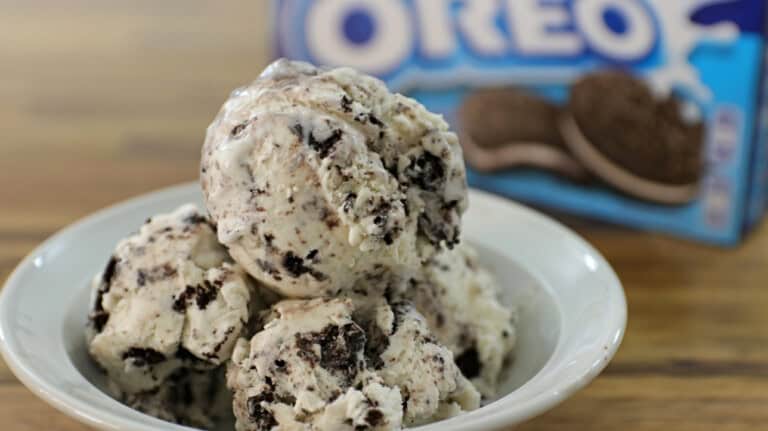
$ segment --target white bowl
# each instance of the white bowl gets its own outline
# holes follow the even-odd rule
[[[575,234],[550,219],[522,206],[482,192],[471,191],[471,207],[464,219],[464,236],[479,249],[481,259],[494,273],[502,287],[503,302],[519,308],[519,338],[516,357],[502,386],[502,397],[478,410],[446,421],[418,428],[422,430],[495,430],[523,422],[551,408],[588,383],[606,366],[620,344],[626,324],[626,303],[621,285],[612,269],[600,254]],[[202,202],[197,184],[187,184],[149,194],[103,210],[80,221],[51,237],[24,259],[9,278],[0,296],[0,350],[10,368],[27,387],[56,408],[80,421],[104,430],[132,430],[185,429],[132,410],[109,397],[102,391],[104,379],[87,357],[83,334],[87,311],[88,281],[105,263],[118,240],[136,229],[149,215],[170,210],[185,202]]]

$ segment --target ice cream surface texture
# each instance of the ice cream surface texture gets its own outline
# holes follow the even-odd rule
[[[446,122],[412,99],[389,92],[381,81],[348,68],[320,69],[305,63],[278,60],[267,68],[255,82],[232,93],[208,129],[202,153],[201,182],[207,207],[218,228],[218,239],[229,248],[232,257],[254,277],[287,297],[311,297],[332,296],[361,286],[367,278],[395,277],[414,270],[441,248],[459,243],[460,218],[467,206],[466,175],[457,136],[449,130]]]
[[[123,393],[121,400],[133,408],[160,419],[170,422],[206,429],[216,428],[219,423],[232,422],[232,407],[231,396],[226,388],[224,376],[224,366],[210,371],[185,369],[179,371],[173,374],[158,388],[149,392],[131,393]]]
[[[488,270],[482,267],[476,251],[469,244],[463,243],[453,249],[440,252],[424,266],[421,274],[411,281],[411,286],[404,291],[404,298],[413,301],[416,307],[426,318],[432,331],[438,340],[453,352],[457,364],[463,373],[485,397],[495,397],[505,361],[509,360],[516,342],[515,331],[516,312],[500,303],[498,285]]]
[[[235,343],[252,314],[260,309],[258,294],[245,272],[229,258],[224,248],[217,242],[215,232],[210,222],[191,205],[185,205],[171,213],[158,215],[150,219],[135,233],[119,242],[104,271],[94,279],[92,309],[87,335],[90,355],[106,372],[114,395],[133,406],[155,415],[198,426],[209,426],[210,422],[203,419],[211,401],[201,395],[215,390],[214,373],[210,372],[228,360]],[[211,387],[200,394],[199,387]],[[196,390],[185,391],[188,385]]]
[[[264,318],[264,327],[251,339],[238,341],[227,375],[227,382],[234,395],[234,408],[238,431],[258,431],[274,429],[297,430],[396,430],[404,426],[452,416],[478,407],[479,395],[454,364],[451,352],[436,341],[429,331],[423,317],[408,303],[387,304],[384,300],[360,317],[350,299],[313,299],[309,300],[286,300],[276,304]]]
[[[201,428],[220,428],[234,416],[236,431],[329,431],[398,430],[448,418],[479,408],[481,397],[494,398],[503,366],[515,346],[514,313],[500,304],[497,285],[478,261],[476,252],[460,238],[461,218],[468,205],[466,175],[460,144],[441,116],[430,113],[416,101],[389,91],[381,81],[348,68],[327,69],[281,59],[268,66],[254,82],[233,92],[207,130],[200,167],[200,181],[208,216],[189,205],[150,218],[137,232],[120,241],[104,269],[92,282],[93,297],[86,336],[90,355],[106,373],[110,392],[124,403],[160,419]]]

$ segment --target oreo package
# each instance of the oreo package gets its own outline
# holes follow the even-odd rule
[[[765,0],[275,0],[272,6],[274,55],[329,66],[350,66],[383,79],[392,89],[416,98],[432,111],[443,114],[461,139],[471,185],[537,206],[723,245],[738,243],[744,232],[762,220],[768,198],[768,89],[765,39],[768,11]]]

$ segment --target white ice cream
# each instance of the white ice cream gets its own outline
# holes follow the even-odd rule
[[[361,285],[366,278],[397,277],[414,270],[442,245],[453,245],[459,240],[460,218],[467,205],[466,177],[460,146],[444,120],[410,98],[389,92],[381,81],[347,68],[325,70],[303,63],[278,60],[250,85],[235,91],[209,127],[202,154],[201,181],[208,209],[218,226],[218,239],[229,248],[232,257],[256,278],[282,294],[292,297],[332,296]]]
[[[426,318],[432,331],[440,342],[452,351],[460,368],[484,396],[491,397],[495,395],[505,361],[509,359],[515,345],[515,312],[499,302],[497,285],[491,274],[481,266],[476,253],[469,245],[463,243],[453,249],[438,254],[426,264],[421,274],[413,280],[403,296],[407,299],[413,301],[416,307]]]
[[[367,316],[356,316],[353,301],[346,299],[316,299],[312,300],[287,300],[276,304],[264,319],[266,325],[249,341],[242,339],[237,344],[227,375],[227,382],[234,395],[234,408],[238,431],[265,430],[279,425],[281,430],[396,430],[403,426],[447,417],[479,407],[479,395],[454,365],[451,352],[437,343],[427,329],[426,322],[410,305],[403,303],[390,306],[383,301]]]
[[[231,261],[223,247],[217,243],[215,232],[208,220],[191,205],[184,205],[172,213],[155,216],[144,224],[138,232],[119,242],[105,270],[93,281],[94,298],[88,331],[89,353],[106,372],[115,396],[150,413],[162,410],[184,422],[199,424],[199,420],[178,416],[182,408],[172,409],[162,406],[172,400],[167,394],[175,393],[179,382],[192,372],[211,370],[223,364],[230,356],[235,343],[253,313],[261,308],[257,292],[242,269]],[[196,386],[211,373],[196,373],[195,378]],[[151,407],[154,401],[161,403]]]
[[[225,385],[224,366],[211,371],[200,371],[184,369],[172,374],[167,381],[154,391],[135,393],[126,393],[120,392],[119,388],[114,388],[123,402],[131,407],[150,415],[163,420],[203,429],[215,428],[218,423],[227,423],[232,421],[231,397]]]

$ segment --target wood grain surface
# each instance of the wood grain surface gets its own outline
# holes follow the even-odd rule
[[[153,1],[25,0],[0,0],[0,271],[0,280],[5,279],[21,258],[51,233],[95,210],[133,195],[195,178],[203,131],[231,89],[252,79],[268,59],[268,35],[264,2],[180,0]],[[568,430],[768,430],[768,226],[761,227],[739,248],[723,250],[618,228],[571,222],[572,226],[596,246],[615,267],[627,290],[630,320],[625,341],[615,360],[593,384],[550,412],[518,428],[523,431]],[[3,431],[76,430],[88,429],[46,405],[20,384],[0,360],[0,427]]]

